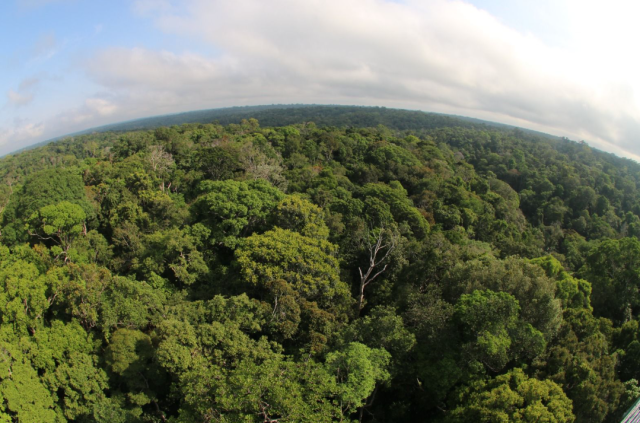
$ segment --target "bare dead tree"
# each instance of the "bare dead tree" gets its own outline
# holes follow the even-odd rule
[[[174,160],[172,155],[164,150],[164,148],[160,145],[153,145],[149,147],[147,159],[153,170],[155,172],[162,178],[162,182],[160,185],[160,189],[165,193],[165,182],[163,177],[166,173],[169,168],[175,164]]]
[[[5,181],[10,190],[10,194],[13,194],[13,185],[17,182],[17,178],[13,172],[11,172],[5,177]]]
[[[367,246],[369,251],[369,264],[368,268],[365,272],[359,267],[360,280],[359,295],[357,314],[359,315],[364,306],[364,292],[367,286],[372,282],[386,270],[388,266],[388,260],[391,254],[397,245],[397,236],[394,231],[381,227],[376,238],[373,243],[369,232],[366,237]]]
[[[159,172],[161,173],[165,171],[174,164],[174,160],[172,155],[164,150],[163,146],[159,145],[153,145],[149,147],[149,151],[147,156],[147,160],[151,166],[154,172]]]

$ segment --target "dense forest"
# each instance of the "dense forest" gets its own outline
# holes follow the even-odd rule
[[[640,165],[577,143],[521,130],[436,115],[376,109],[316,109],[263,110],[264,121],[243,116],[238,122],[189,123],[128,132],[102,132],[73,137],[0,159],[0,422],[41,423],[82,422],[115,423],[152,422],[616,422],[640,395]]]

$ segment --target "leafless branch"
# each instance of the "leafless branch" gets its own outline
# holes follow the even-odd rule
[[[369,253],[369,266],[364,274],[362,268],[358,268],[360,277],[360,284],[358,306],[357,313],[360,313],[364,306],[364,294],[365,288],[386,270],[388,266],[388,261],[397,244],[397,236],[393,231],[380,227],[376,241],[372,243],[368,233],[367,236],[367,241]],[[384,266],[380,269],[380,267],[384,262]]]

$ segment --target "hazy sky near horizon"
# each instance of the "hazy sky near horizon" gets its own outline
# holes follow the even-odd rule
[[[57,136],[100,125],[154,115],[228,106],[298,103],[372,105],[458,114],[525,127],[588,142],[598,148],[640,160],[640,56],[634,53],[640,30],[635,21],[640,14],[640,2],[629,0],[596,1],[592,0],[467,0],[110,0],[5,0],[0,3],[0,155]]]

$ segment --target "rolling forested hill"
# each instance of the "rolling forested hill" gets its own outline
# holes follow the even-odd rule
[[[307,105],[286,105],[245,106],[203,110],[144,118],[88,129],[72,135],[76,136],[102,132],[120,132],[155,129],[160,127],[196,123],[200,124],[213,123],[224,125],[241,123],[241,121],[253,118],[258,120],[262,126],[284,126],[313,121],[317,126],[358,127],[374,127],[380,125],[399,130],[420,130],[447,127],[490,127],[509,128],[505,125],[466,117],[416,111],[390,109],[382,107]],[[70,136],[64,136],[24,148],[20,151],[42,146]],[[523,129],[521,130],[544,137],[554,139],[560,138],[534,131]]]
[[[130,127],[78,136],[0,159],[0,422],[328,422],[332,421],[427,422],[615,422],[640,395],[640,240],[640,164],[592,149],[586,145],[531,132],[439,115],[385,109],[312,107],[230,112],[216,123],[190,123],[126,132]]]

